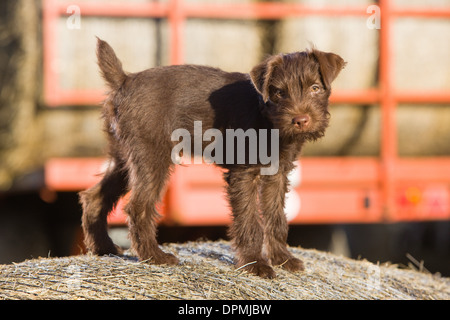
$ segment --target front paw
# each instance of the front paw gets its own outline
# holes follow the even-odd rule
[[[282,250],[272,256],[271,261],[272,265],[276,266],[280,266],[289,271],[294,272],[304,271],[304,265],[301,259],[296,258],[290,253],[286,250]]]
[[[276,274],[272,267],[265,262],[261,261],[257,261],[253,262],[250,262],[239,266],[237,270],[244,270],[248,272],[258,276],[262,278],[272,279],[276,277]]]
[[[146,262],[150,264],[159,265],[164,264],[171,265],[175,265],[179,264],[179,261],[177,257],[170,253],[166,253],[162,251],[157,251],[159,252],[150,255],[150,258],[140,258],[138,259],[142,262]]]
[[[97,245],[91,246],[91,248],[87,250],[96,255],[102,256],[103,255],[123,255],[123,249],[120,247],[111,242],[101,246],[95,246]]]
[[[281,264],[282,267],[287,270],[293,272],[298,272],[303,271],[305,270],[304,265],[302,260],[293,257],[288,259],[285,262]]]
[[[179,259],[174,255],[170,253],[164,253],[163,257],[156,261],[156,264],[160,264],[175,265],[179,264]]]

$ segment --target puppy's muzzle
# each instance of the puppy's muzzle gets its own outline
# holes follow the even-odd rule
[[[292,123],[297,129],[304,130],[310,125],[311,119],[308,115],[304,114],[306,115],[299,115],[295,117],[292,119]]]

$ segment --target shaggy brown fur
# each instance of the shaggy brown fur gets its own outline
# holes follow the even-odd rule
[[[82,221],[87,248],[95,254],[120,253],[120,248],[114,245],[107,233],[107,216],[124,194],[132,191],[125,210],[129,217],[130,236],[133,247],[140,259],[157,264],[177,264],[178,258],[161,250],[156,242],[156,221],[158,214],[155,208],[173,165],[170,152],[175,145],[170,136],[175,129],[184,128],[193,134],[194,121],[201,121],[203,131],[213,127],[223,132],[227,129],[279,129],[279,166],[276,174],[262,175],[260,169],[266,165],[259,161],[255,164],[246,163],[242,164],[225,163],[219,165],[226,169],[227,192],[233,216],[233,223],[229,230],[229,235],[237,252],[237,267],[245,266],[246,270],[262,277],[271,278],[275,276],[272,265],[282,265],[285,269],[293,271],[304,270],[302,261],[293,257],[286,247],[288,225],[284,212],[284,200],[288,185],[287,175],[293,168],[293,161],[299,157],[302,146],[305,142],[323,136],[329,120],[328,101],[331,90],[330,85],[345,64],[342,58],[335,54],[316,50],[271,56],[253,69],[250,74],[230,73],[212,67],[189,65],[160,67],[126,75],[112,48],[105,42],[98,39],[97,53],[98,63],[104,77],[111,90],[103,106],[104,128],[108,135],[110,164],[101,182],[80,194],[83,211]]]

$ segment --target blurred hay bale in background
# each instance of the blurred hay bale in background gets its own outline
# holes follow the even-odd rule
[[[40,147],[37,138],[41,129],[36,126],[35,119],[40,91],[41,74],[39,68],[41,56],[39,38],[39,22],[38,13],[40,8],[38,1],[17,0],[19,1],[2,1],[0,12],[0,63],[0,170],[0,191],[9,188],[12,184],[16,174],[34,169],[36,160],[40,155]]]
[[[400,18],[395,21],[393,30],[394,44],[393,56],[394,76],[393,82],[398,90],[407,90],[412,92],[435,91],[450,91],[450,19]],[[400,154],[405,156],[444,155],[450,155],[450,105],[430,105],[422,104],[418,105],[404,104],[398,108],[398,116],[399,146]],[[415,0],[398,0],[398,5],[404,7],[412,7],[423,6],[423,2]],[[449,1],[443,0],[427,1],[427,7],[445,7],[449,5]]]
[[[0,81],[0,190],[7,190],[17,176],[40,167],[48,157],[81,157],[104,155],[105,143],[98,108],[59,108],[51,110],[37,107],[46,103],[42,99],[41,1],[1,1],[0,43],[5,50],[0,51],[0,64],[3,77]],[[186,63],[205,64],[231,71],[247,72],[267,54],[305,50],[312,42],[320,50],[337,52],[349,63],[335,82],[334,90],[364,90],[378,85],[378,31],[367,28],[368,16],[305,16],[272,21],[260,20],[186,19],[184,26],[184,59]],[[169,31],[167,19],[87,17],[81,12],[81,28],[67,28],[67,16],[60,16],[57,31],[57,59],[52,67],[57,71],[62,89],[96,89],[105,88],[96,64],[95,50],[96,36],[103,38],[113,46],[127,71],[136,72],[150,67],[169,64]],[[447,40],[450,34],[450,21],[446,19],[401,18],[395,19],[393,47],[394,82],[397,89],[417,91],[428,90],[446,90],[450,88],[450,44]],[[303,153],[308,156],[378,156],[380,151],[380,111],[378,105],[331,105],[331,125],[324,139],[317,143],[307,145]],[[450,155],[450,109],[448,105],[399,105],[397,114],[399,155],[404,156]],[[333,0],[285,0],[315,7],[338,6]],[[339,2],[339,6],[369,6],[373,1],[344,0]],[[421,1],[398,0],[396,6],[422,6]],[[448,5],[446,0],[433,0],[426,4],[437,7]],[[187,4],[210,2],[206,0],[185,0]],[[88,2],[94,1],[111,5],[111,0],[81,0]],[[214,0],[215,3],[242,2],[238,0]],[[143,2],[148,0],[134,0],[126,3]],[[258,0],[244,0],[250,3]]]
[[[338,53],[348,62],[345,68],[333,84],[333,90],[343,89],[347,90],[368,89],[376,84],[378,55],[378,31],[369,29],[366,25],[367,16],[305,16],[298,18],[285,19],[280,22],[279,33],[279,39],[277,39],[277,52],[289,52],[302,50],[312,44],[320,50]],[[308,7],[337,7],[355,6],[360,7],[369,6],[374,1],[366,0],[346,0],[337,2],[330,0],[304,0],[300,1],[285,1],[289,2],[300,2]]]
[[[308,16],[283,20],[279,23],[277,45],[277,50],[281,52],[301,50],[311,42],[321,50],[335,52],[341,55],[348,63],[333,85],[334,90],[351,90],[368,89],[377,85],[378,77],[378,30],[367,28],[366,21],[370,14],[361,17],[343,16],[334,17],[326,16]],[[450,43],[448,39],[450,35],[450,20],[443,19],[396,18],[393,29],[393,82],[397,90],[421,91],[432,90],[445,90],[450,88],[450,73],[443,70],[450,70]],[[330,125],[326,135],[319,143],[306,145],[304,155],[342,155],[375,156],[380,153],[380,112],[377,105],[332,105],[330,110],[332,115]],[[450,155],[450,109],[448,105],[408,105],[399,105],[397,114],[399,150],[400,156]],[[336,6],[342,7],[349,6],[368,7],[373,1],[348,0],[336,2],[331,0],[286,0],[286,2],[299,2],[307,6],[317,7]],[[399,0],[395,5],[399,7],[424,6],[422,1]],[[448,0],[432,0],[426,6],[444,7],[448,5]]]
[[[283,52],[301,51],[313,44],[320,50],[336,52],[349,62],[334,84],[334,90],[363,90],[378,86],[379,30],[367,28],[368,15],[364,16],[305,16],[274,21],[203,19],[186,19],[184,26],[184,59],[186,63],[210,65],[229,71],[247,72],[267,54]],[[140,71],[149,67],[169,64],[169,31],[166,19],[130,19],[82,17],[82,29],[72,30],[65,27],[66,17],[61,17],[58,32],[60,56],[59,67],[62,87],[71,88],[104,88],[95,63],[95,34],[111,43],[124,65],[125,69],[131,72]],[[394,83],[397,89],[414,91],[448,89],[450,85],[450,63],[449,59],[450,45],[447,40],[450,34],[450,21],[443,19],[402,18],[395,19],[392,42]],[[307,145],[303,154],[313,156],[377,156],[380,152],[380,111],[378,105],[332,105],[331,125],[325,137],[319,143]],[[399,155],[404,156],[450,155],[450,107],[440,105],[408,105],[399,105],[397,116],[399,139]],[[310,7],[347,6],[368,7],[374,1],[344,0],[337,5],[333,0],[285,0],[285,2],[298,2]],[[396,5],[400,7],[421,6],[423,2],[400,0]],[[92,150],[100,150],[101,139],[93,141],[83,140]],[[448,5],[445,0],[432,0],[428,5],[439,7]],[[243,2],[236,0],[214,0],[216,4]],[[186,4],[212,2],[205,0],[185,0]],[[50,135],[57,140],[59,136],[51,131],[52,126],[48,126]],[[245,0],[245,2],[262,2],[255,0]],[[106,0],[94,0],[101,3]],[[134,0],[142,3],[146,0]],[[420,132],[420,139],[415,138]]]
[[[314,45],[320,50],[337,53],[347,61],[347,65],[333,84],[333,90],[364,90],[375,86],[377,82],[378,54],[378,31],[367,28],[366,23],[368,16],[307,16],[282,20],[279,25],[279,37],[277,41],[277,51],[282,52],[289,52],[299,50]],[[332,116],[330,125],[324,138],[318,143],[306,145],[304,149],[304,155],[368,155],[373,156],[379,153],[379,110],[373,106],[349,105],[331,105],[330,110]],[[348,0],[336,2],[331,0],[301,0],[285,2],[300,2],[308,7],[347,6],[355,6],[360,7],[369,6],[373,1]]]
[[[98,89],[105,88],[104,82],[98,71],[95,52],[97,36],[109,42],[122,62],[124,69],[129,72],[138,72],[157,65],[169,65],[169,41],[170,35],[166,19],[87,17],[81,12],[81,28],[72,30],[66,26],[67,17],[63,16],[59,18],[57,35],[58,49],[58,59],[55,66],[60,80],[60,86],[65,89]],[[261,26],[255,21],[247,21],[204,19],[190,19],[185,22],[184,43],[185,63],[204,64],[222,68],[226,70],[247,72],[261,59],[260,34]],[[103,155],[105,144],[99,110],[85,108],[85,110],[53,110],[41,113],[40,122],[45,140],[49,142],[44,149],[44,157],[61,157],[94,156]],[[90,2],[109,3],[102,0],[95,0]],[[135,0],[135,2],[146,2],[146,0]]]
[[[185,34],[186,38],[185,47],[186,63],[208,65],[221,68],[221,69],[232,72],[236,71],[243,72],[248,72],[260,61],[262,56],[261,37],[263,31],[256,21],[216,20],[207,20],[193,19],[187,21]]]
[[[177,254],[181,262],[178,266],[157,266],[137,262],[134,258],[113,257],[84,255],[72,257],[30,260],[17,264],[0,266],[0,299],[219,299],[261,299],[276,300],[299,299],[450,299],[450,279],[411,270],[401,270],[394,266],[379,266],[366,261],[357,261],[323,252],[294,248],[289,248],[294,255],[305,262],[306,271],[301,273],[290,273],[276,266],[277,278],[272,280],[262,279],[236,269],[233,264],[233,255],[229,242],[220,241],[216,242],[192,242],[184,244],[170,244],[162,246],[164,250]]]

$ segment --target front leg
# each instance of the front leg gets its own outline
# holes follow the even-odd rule
[[[275,273],[266,260],[261,255],[264,236],[258,205],[258,195],[260,178],[258,170],[245,169],[239,170],[234,169],[225,174],[225,179],[227,183],[227,192],[230,205],[232,210],[233,220],[232,224],[229,230],[229,236],[236,251],[237,259],[237,267],[242,268],[249,272],[265,278],[271,278],[275,277]]]
[[[280,265],[284,268],[290,271],[304,271],[303,261],[292,256],[287,247],[288,223],[284,212],[285,196],[288,186],[288,181],[287,176],[288,170],[284,170],[280,169],[276,175],[265,175],[260,177],[262,181],[260,202],[264,225],[264,238],[263,255],[269,260],[272,265]]]

